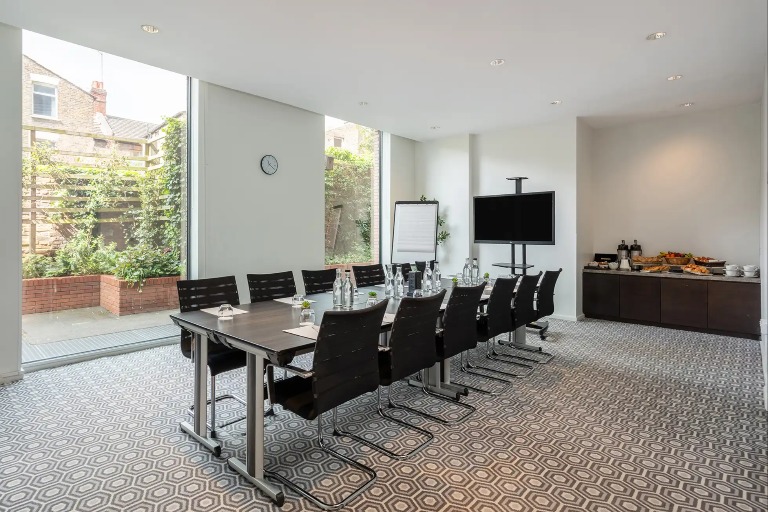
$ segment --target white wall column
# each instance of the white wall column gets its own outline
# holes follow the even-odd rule
[[[0,108],[0,158],[0,249],[0,323],[2,330],[0,337],[0,384],[21,378],[21,201],[22,135],[21,125],[22,93],[22,34],[20,29],[0,23]]]

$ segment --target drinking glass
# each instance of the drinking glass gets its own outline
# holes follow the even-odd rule
[[[369,297],[366,302],[366,307],[368,307],[375,306],[378,302],[377,298],[375,297]]]
[[[300,314],[299,325],[302,326],[311,326],[315,324],[315,313],[313,309],[307,308],[302,310]]]
[[[299,294],[295,294],[292,298],[292,305],[297,308],[301,306],[304,301],[305,300],[303,295]]]
[[[233,307],[229,304],[223,304],[219,306],[218,312],[218,316],[220,320],[229,320],[233,318],[234,314]]]

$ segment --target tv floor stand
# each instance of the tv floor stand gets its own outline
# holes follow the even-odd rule
[[[522,275],[527,275],[527,269],[535,267],[532,265],[527,264],[527,251],[526,244],[519,244],[522,248],[522,264],[516,264],[516,244],[512,243],[511,245],[511,258],[510,263],[492,263],[493,266],[510,269],[513,275],[517,273],[517,270],[521,270]],[[512,177],[506,179],[508,180],[515,181],[515,193],[518,194],[522,193],[522,181],[529,178],[525,177]]]

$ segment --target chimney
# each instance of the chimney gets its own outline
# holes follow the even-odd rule
[[[106,103],[107,91],[103,87],[103,82],[97,81],[92,81],[92,87],[90,92],[94,99],[94,113],[100,113],[106,116]]]

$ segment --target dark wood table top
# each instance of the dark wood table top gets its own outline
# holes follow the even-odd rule
[[[300,309],[288,304],[271,300],[234,306],[249,313],[236,315],[228,320],[220,320],[216,315],[202,311],[170,314],[173,321],[181,327],[189,326],[212,334],[214,338],[234,339],[253,346],[266,354],[270,361],[276,364],[285,364],[296,355],[310,351],[314,348],[314,340],[282,331],[299,326]],[[332,293],[322,293],[307,296],[307,300],[313,300],[312,307],[316,315],[316,325],[321,323],[324,312],[333,309]],[[353,309],[365,308],[369,291],[376,291],[380,299],[384,297],[384,289],[377,287],[359,288],[359,293],[356,297]],[[400,300],[390,298],[386,313],[396,313]],[[446,278],[443,282],[447,290],[445,302],[450,295],[451,282]],[[391,328],[391,324],[384,324],[381,330],[386,331]]]

